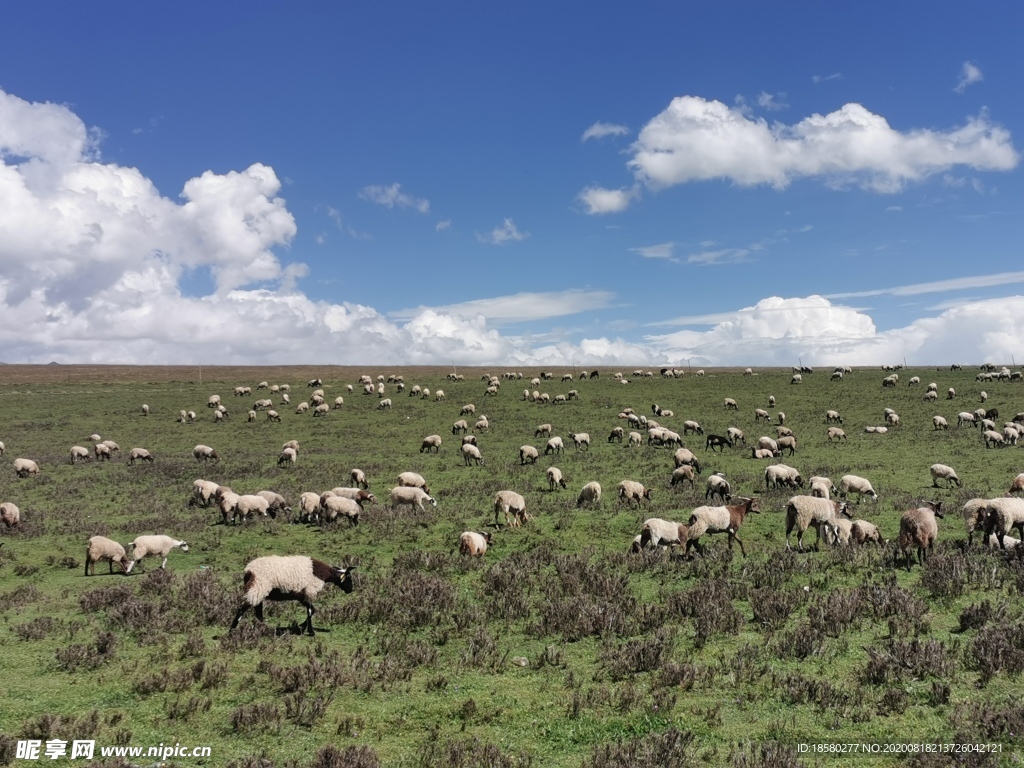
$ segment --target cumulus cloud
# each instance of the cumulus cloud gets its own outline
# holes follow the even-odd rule
[[[580,140],[584,142],[590,139],[599,139],[608,136],[619,136],[628,134],[629,130],[626,126],[614,124],[606,123],[598,121],[586,129]]]
[[[607,189],[593,186],[585,188],[577,197],[586,207],[586,213],[593,215],[598,214],[616,213],[626,210],[634,199],[639,196],[639,188],[635,186],[629,189]]]
[[[961,94],[965,92],[966,88],[975,83],[983,81],[983,75],[980,69],[976,65],[971,62],[964,62],[961,69],[960,79],[954,89],[956,92]]]
[[[611,292],[600,290],[567,290],[559,292],[524,292],[506,296],[475,300],[439,307],[419,307],[389,313],[392,318],[400,319],[413,318],[427,310],[447,315],[455,315],[466,318],[483,317],[490,323],[500,324],[531,321],[565,316],[608,307],[615,296]]]
[[[749,118],[741,109],[690,95],[674,98],[668,107],[645,125],[631,149],[632,157],[628,165],[638,180],[653,190],[700,180],[727,179],[741,186],[769,185],[782,190],[795,179],[806,177],[819,178],[834,186],[856,185],[878,192],[895,192],[907,184],[960,165],[979,170],[1010,170],[1018,164],[1019,156],[1006,129],[990,121],[985,113],[969,119],[964,125],[943,131],[920,129],[902,132],[893,129],[885,119],[852,102],[827,115],[816,114],[790,125]]]
[[[776,94],[772,94],[762,91],[758,97],[758,105],[764,109],[771,111],[777,111],[785,109],[789,106],[785,101],[786,94],[783,92]]]
[[[489,234],[477,234],[477,239],[481,242],[497,245],[502,245],[512,242],[519,242],[530,236],[529,233],[520,232],[511,218],[505,218],[502,225],[495,227]]]
[[[429,213],[430,204],[428,200],[414,197],[402,192],[400,183],[395,183],[388,186],[374,185],[364,187],[359,194],[359,198],[390,208],[398,207],[403,208],[411,208],[421,213]]]

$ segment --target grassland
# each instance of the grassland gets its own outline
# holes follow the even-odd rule
[[[958,513],[940,521],[940,540],[927,566],[904,570],[893,547],[786,552],[783,510],[790,492],[764,490],[764,466],[741,447],[713,456],[698,437],[688,443],[706,464],[696,488],[669,486],[672,449],[605,442],[624,406],[649,415],[654,402],[676,413],[662,423],[680,432],[684,419],[696,419],[712,434],[739,426],[751,442],[775,429],[754,424],[754,413],[773,394],[800,442],[795,456],[782,459],[808,476],[854,473],[870,478],[881,499],[855,509],[893,540],[901,512],[922,499],[939,499],[952,511],[974,496],[1000,496],[1023,467],[1019,448],[986,449],[977,429],[956,429],[956,412],[977,409],[982,387],[1003,421],[1024,408],[1024,386],[975,382],[975,370],[905,370],[897,389],[881,389],[882,372],[861,369],[837,383],[820,371],[791,386],[789,370],[709,370],[705,377],[615,379],[548,381],[540,389],[553,395],[579,389],[580,400],[554,406],[522,401],[523,382],[504,382],[497,397],[484,397],[480,370],[465,370],[461,384],[445,380],[446,369],[3,366],[0,370],[1,499],[18,504],[25,520],[19,528],[0,532],[0,764],[12,763],[17,738],[95,738],[99,744],[154,745],[163,742],[213,746],[213,758],[171,764],[246,767],[447,766],[840,765],[848,759],[797,751],[797,744],[922,742],[999,744],[1001,754],[912,757],[912,765],[1011,765],[1023,755],[1024,558],[966,546]],[[186,507],[193,479],[204,476],[244,493],[275,489],[294,503],[301,492],[347,485],[350,468],[362,467],[382,503],[401,470],[423,473],[439,504],[422,515],[370,506],[359,526],[318,527],[277,519],[225,527],[212,509]],[[305,613],[293,602],[268,607],[266,628],[248,618],[229,634],[245,562],[263,554],[306,554],[359,568],[353,594],[327,589],[317,600],[315,639],[289,632]],[[631,555],[628,546],[647,516],[684,521],[703,500],[703,476],[723,471],[737,493],[757,496],[762,512],[743,523],[746,559],[712,538],[706,557],[689,560],[668,552]],[[165,573],[149,560],[144,573],[83,576],[85,541],[98,533],[126,543],[143,532],[186,538],[192,550],[172,553]],[[320,419],[277,404],[283,422],[245,422],[260,380],[291,384],[292,405],[307,396],[306,380],[322,376],[328,402],[342,394],[345,406]],[[446,391],[445,402],[407,397],[387,387],[395,408],[379,412],[376,397],[345,391],[362,374],[403,374],[406,382]],[[449,428],[470,401],[490,417],[491,429],[477,434],[486,465],[465,467]],[[535,519],[519,530],[494,529],[493,495],[504,487],[522,492]],[[123,452],[110,463],[69,464],[68,450],[93,432],[117,441]],[[519,466],[520,445],[544,446],[533,430],[546,421],[570,444],[566,453]],[[466,529],[494,531],[495,544],[482,561],[466,561],[454,549]],[[654,489],[653,503],[639,510],[618,505],[614,490],[627,477]],[[915,374],[957,391],[958,399],[927,404],[906,379]],[[933,489],[927,467],[936,461],[954,466],[965,483],[960,489]],[[577,510],[575,494],[590,479],[605,487],[601,509]],[[849,442],[825,443],[825,410],[842,412]],[[864,434],[890,406],[903,423],[883,435]],[[10,466],[19,455],[40,462],[41,475],[18,480]],[[296,467],[276,466],[281,445],[292,438],[302,443]],[[198,442],[216,447],[222,462],[198,466],[190,451]],[[551,464],[562,468],[570,489],[550,492],[543,473]],[[232,417],[216,425],[204,403],[219,393]],[[128,466],[125,454],[138,445],[157,456],[153,465]],[[419,453],[421,438],[436,432],[445,440],[439,454]],[[590,451],[574,451],[567,434],[587,430],[594,441]],[[858,766],[902,765],[908,758],[859,757]],[[178,409],[196,410],[197,424],[177,424]],[[934,432],[932,415],[943,414],[954,427]],[[254,387],[250,397],[232,398],[238,384]],[[740,411],[724,410],[724,397],[736,398]]]

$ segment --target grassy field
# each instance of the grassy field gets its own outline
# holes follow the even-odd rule
[[[790,369],[711,370],[703,377],[614,379],[609,368],[596,380],[546,381],[536,388],[553,396],[577,388],[580,399],[552,406],[523,401],[527,381],[503,381],[498,396],[485,396],[480,370],[464,370],[465,382],[446,381],[447,369],[2,366],[0,499],[20,506],[23,524],[0,534],[0,764],[14,764],[17,739],[95,739],[99,745],[210,745],[213,757],[172,759],[169,765],[254,767],[840,765],[849,761],[830,753],[799,752],[799,744],[924,742],[999,745],[999,754],[860,756],[858,766],[1012,765],[1021,758],[1024,727],[1024,558],[967,545],[959,508],[968,498],[1001,496],[1024,466],[1019,448],[986,449],[977,428],[956,428],[956,413],[978,409],[984,387],[1001,423],[1024,409],[1024,385],[975,381],[976,370],[907,369],[896,389],[883,389],[879,370],[857,370],[837,383],[821,370],[790,385]],[[669,486],[673,449],[606,442],[625,406],[651,417],[653,402],[675,412],[661,424],[682,433],[683,420],[697,419],[709,434],[740,427],[750,443],[774,432],[779,410],[798,438],[797,453],[780,459],[808,476],[858,474],[871,480],[880,500],[856,504],[855,514],[880,526],[889,546],[787,552],[783,509],[792,491],[764,489],[764,462],[743,446],[712,455],[699,435],[686,438],[705,466],[695,488]],[[359,526],[313,526],[278,518],[224,526],[217,511],[186,506],[194,479],[204,477],[245,493],[275,489],[296,506],[300,493],[347,485],[351,467],[363,468],[380,503],[367,508]],[[330,587],[317,598],[316,638],[293,634],[305,611],[295,603],[269,604],[265,628],[248,616],[229,634],[246,562],[265,554],[302,554],[358,567],[351,595]],[[686,559],[677,552],[628,553],[630,543],[648,516],[683,521],[704,501],[704,479],[725,472],[735,494],[756,496],[761,508],[740,529],[748,557],[712,536],[705,556]],[[85,542],[98,533],[125,543],[146,532],[187,539],[190,552],[172,551],[166,572],[151,559],[130,575],[83,575]],[[901,513],[923,499],[940,500],[950,513],[940,524],[939,542],[925,567],[904,568],[893,544]],[[395,406],[385,412],[355,382],[361,374],[404,374],[405,381],[448,393],[441,403],[386,389]],[[407,469],[425,475],[438,504],[421,515],[384,506],[398,473]],[[492,425],[477,434],[485,466],[465,466],[450,428],[467,402]],[[502,488],[522,492],[533,517],[521,530],[494,527],[493,497]],[[94,433],[116,441],[122,450],[111,462],[71,465],[68,450]],[[328,403],[341,394],[346,403],[323,418],[293,412],[312,377],[322,377]],[[492,530],[495,542],[482,561],[461,558],[455,546],[463,530]],[[615,488],[625,478],[653,488],[653,501],[640,510],[619,504]],[[937,461],[957,468],[963,488],[932,489],[928,467]],[[272,397],[283,421],[246,423],[246,411],[260,397]],[[533,430],[545,422],[568,443],[564,454],[547,456]],[[576,493],[591,479],[605,488],[600,509],[576,509]],[[848,442],[825,442],[827,409],[841,411]],[[291,384],[291,406],[255,387],[262,380]],[[301,443],[296,467],[277,467],[281,445],[292,438]],[[42,472],[18,479],[10,467],[17,456],[37,460]],[[220,464],[197,465],[191,450],[199,442],[216,448]],[[865,434],[864,425],[883,425],[886,406],[902,418],[887,434]],[[219,393],[231,417],[217,425],[205,402]],[[546,467],[561,467],[569,489],[549,492]],[[439,454],[419,453],[421,439],[436,432],[444,439]],[[133,446],[151,450],[154,464],[127,464]],[[541,448],[536,465],[519,465],[519,446]],[[575,451],[568,434],[590,433],[591,450]],[[772,426],[754,422],[773,394]],[[924,402],[924,385],[937,382],[941,399]],[[197,411],[195,424],[177,423],[179,409]],[[932,430],[935,413],[950,420],[948,431]],[[242,385],[254,388],[248,397],[231,396]]]

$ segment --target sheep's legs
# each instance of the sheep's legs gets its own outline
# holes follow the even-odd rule
[[[315,635],[312,623],[312,618],[315,610],[311,602],[302,599],[301,603],[306,607],[307,613],[307,618],[304,625],[307,633],[311,636]]]

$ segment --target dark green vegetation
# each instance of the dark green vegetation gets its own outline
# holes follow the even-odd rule
[[[479,371],[465,371],[466,382],[446,382],[443,369],[325,368],[204,370],[201,385],[195,369],[71,370],[3,368],[0,497],[21,507],[23,525],[0,533],[0,735],[0,765],[11,761],[16,738],[95,738],[101,744],[209,744],[216,766],[455,766],[798,765],[797,743],[940,742],[1000,743],[1002,756],[973,755],[958,765],[1008,765],[1024,734],[1023,558],[965,545],[959,508],[969,497],[1002,495],[1024,465],[1019,448],[986,449],[977,428],[956,429],[956,412],[977,409],[983,387],[1002,422],[1024,408],[1024,384],[974,382],[975,370],[906,370],[897,389],[882,389],[880,370],[859,370],[837,383],[820,371],[791,386],[789,371],[710,371],[706,377],[613,379],[609,369],[597,381],[545,382],[537,389],[554,395],[578,388],[580,400],[552,406],[523,402],[524,381],[503,381],[499,395],[485,398]],[[680,432],[685,419],[698,419],[709,434],[739,426],[750,444],[776,430],[753,420],[772,394],[799,441],[796,456],[782,458],[804,476],[859,474],[871,480],[881,500],[858,504],[854,515],[878,524],[890,545],[793,553],[785,551],[783,510],[791,491],[764,491],[764,467],[745,447],[705,453],[703,436],[686,438],[705,466],[695,488],[669,486],[673,449],[606,442],[626,405],[650,417],[653,402],[676,413],[661,423]],[[186,507],[194,478],[211,479],[244,493],[275,489],[297,507],[298,494],[347,484],[352,467],[364,469],[381,504],[367,509],[359,526],[313,527],[279,518],[226,527],[215,510]],[[229,634],[246,561],[264,554],[304,554],[359,569],[351,596],[330,587],[318,596],[314,639],[289,632],[306,614],[297,603],[268,604],[266,628],[249,615]],[[749,556],[727,551],[724,535],[705,538],[707,556],[687,560],[674,553],[629,554],[629,545],[647,516],[682,521],[703,501],[705,477],[724,471],[737,494],[755,494],[762,508],[739,531]],[[191,552],[172,551],[165,573],[152,558],[130,575],[83,576],[85,541],[98,533],[126,543],[143,533],[164,533],[189,541]],[[894,545],[900,513],[922,499],[940,499],[949,511],[926,567],[898,568]],[[494,529],[494,544],[481,561],[461,558],[455,549],[459,533],[493,526],[493,495],[504,488],[522,492],[533,518],[518,530]],[[344,391],[361,374],[404,373],[405,381],[448,393],[445,402],[412,398],[386,386],[394,409],[377,411],[377,397]],[[490,417],[490,430],[477,434],[486,465],[465,466],[450,430],[465,402]],[[404,469],[424,474],[439,505],[422,513],[386,509],[388,492]],[[111,463],[69,464],[69,449],[95,432],[121,445]],[[322,419],[293,413],[314,375],[323,377],[327,402],[344,395],[345,405]],[[620,506],[614,489],[625,478],[654,488],[653,503],[640,510]],[[932,489],[928,466],[938,461],[956,468],[964,488]],[[272,397],[283,421],[246,423],[246,411],[260,397]],[[533,430],[545,422],[568,443],[565,455],[547,456]],[[577,510],[576,493],[591,479],[605,488],[600,509]],[[848,442],[825,443],[827,409],[841,411]],[[291,407],[255,387],[261,379],[291,383]],[[903,423],[883,435],[863,433],[864,425],[882,425],[885,406],[897,410]],[[10,466],[19,455],[39,461],[41,475],[17,480]],[[280,446],[292,438],[301,442],[297,466],[277,468]],[[190,451],[200,442],[217,449],[221,463],[198,466]],[[217,425],[205,403],[218,392],[232,417]],[[561,467],[569,490],[548,491],[545,468]],[[421,439],[437,432],[444,440],[439,454],[419,453]],[[149,448],[156,463],[128,466],[131,447]],[[541,448],[536,465],[519,465],[519,446]],[[590,432],[591,450],[574,451],[569,432]],[[862,767],[903,764],[894,758],[860,758]],[[176,423],[179,408],[198,412],[198,424]],[[938,402],[921,400],[929,380],[939,384]],[[805,756],[806,764],[840,764],[827,754]],[[947,757],[917,757],[919,766],[950,764]],[[932,430],[934,413],[949,419],[949,431]],[[236,384],[254,387],[249,397],[231,397]],[[725,397],[737,399],[739,411],[725,410]]]

